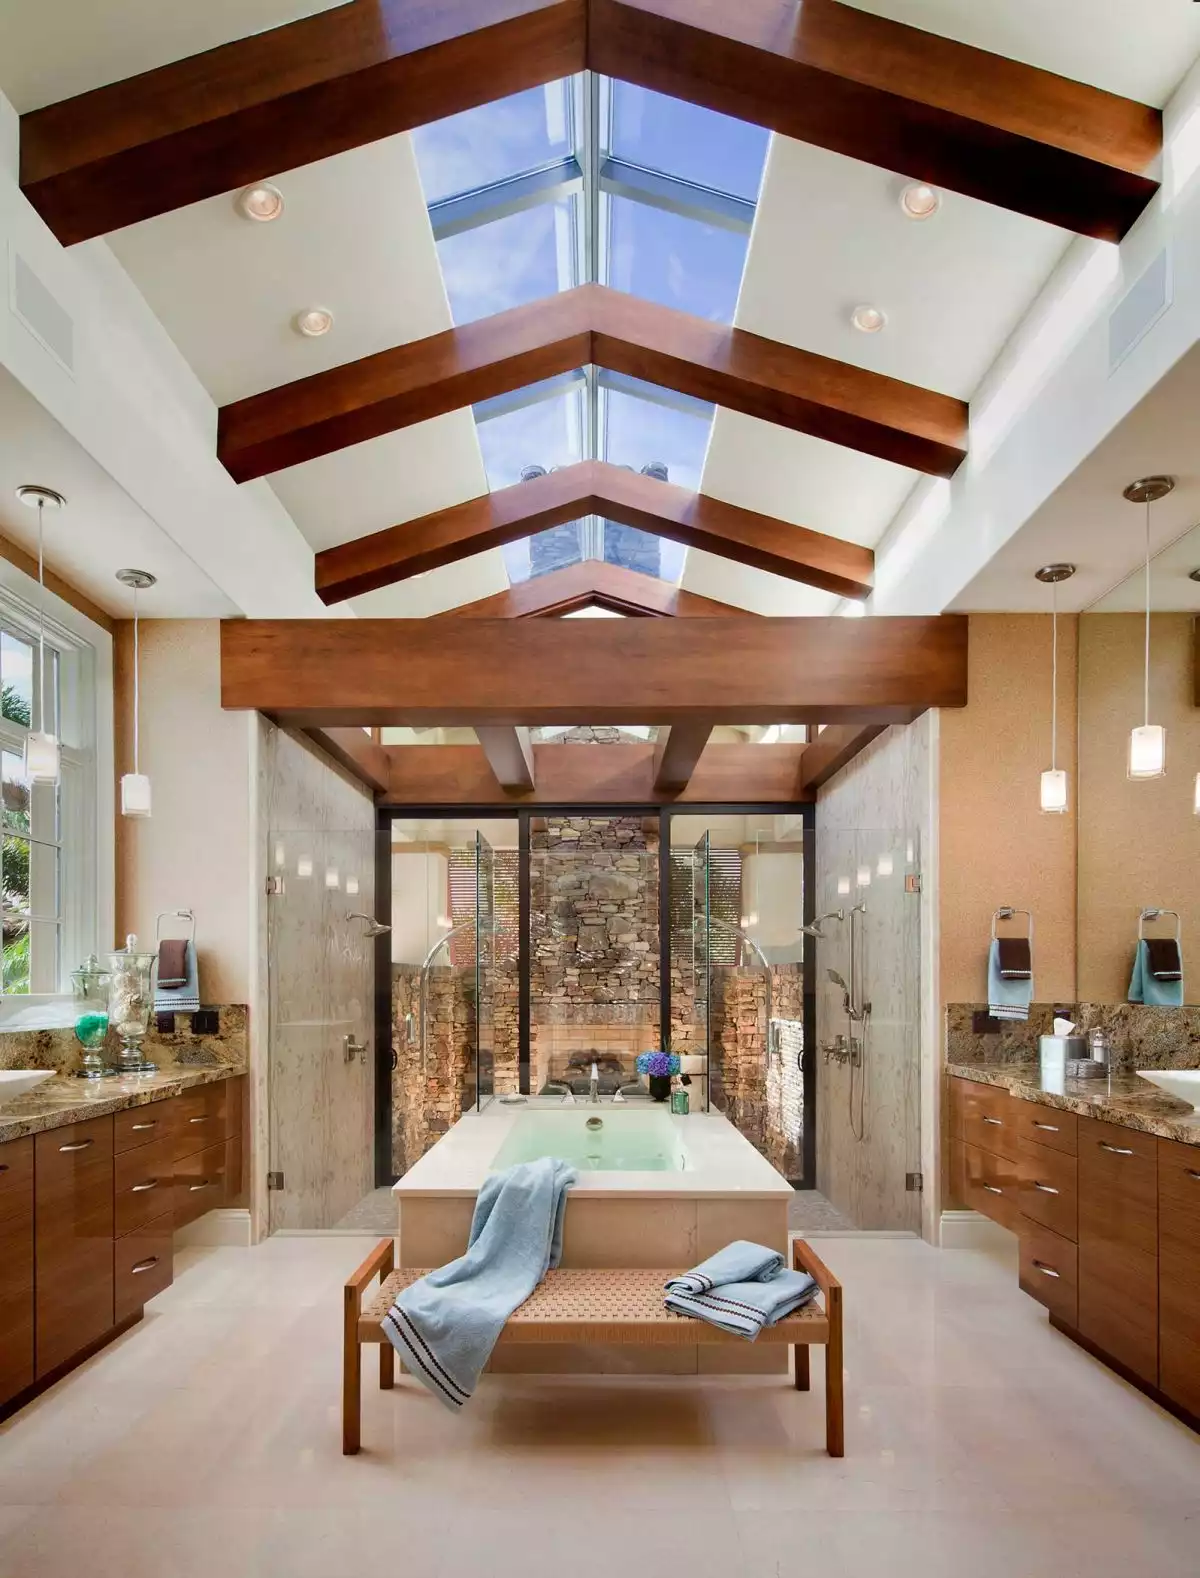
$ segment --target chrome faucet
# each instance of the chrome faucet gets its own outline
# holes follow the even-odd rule
[[[571,1087],[567,1082],[551,1080],[546,1082],[543,1088],[543,1094],[550,1094],[562,1091],[562,1105],[574,1104],[576,1099]]]
[[[599,1084],[599,1071],[597,1063],[593,1060],[590,1073],[588,1101],[592,1105],[600,1105]]]

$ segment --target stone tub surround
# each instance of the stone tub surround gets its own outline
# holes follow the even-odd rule
[[[1104,1029],[1109,1036],[1114,1070],[1127,1073],[1137,1069],[1200,1069],[1200,1006],[1165,1008],[1126,1003],[1079,1003],[1054,1005],[1034,1002],[1027,1021],[995,1021],[1003,1027],[997,1032],[976,1033],[973,1028],[974,1015],[987,1013],[987,1004],[947,1004],[945,1030],[947,1064],[985,1065],[1037,1063],[1040,1035],[1050,1034],[1056,1011],[1073,1020],[1085,1037],[1094,1028]]]
[[[1021,1099],[1188,1144],[1200,1145],[1200,1114],[1130,1071],[1113,1073],[1109,1079],[1065,1079],[1063,1093],[1044,1088],[1038,1063],[983,1063],[948,1063],[946,1073],[952,1077],[998,1087]]]
[[[153,1015],[144,1045],[149,1057],[165,1066],[221,1068],[235,1072],[244,1072],[248,1063],[248,1009],[244,1004],[206,1006],[201,1012],[218,1016],[218,1030],[214,1033],[192,1031],[192,1013],[174,1014],[174,1030],[160,1030]],[[71,1075],[81,1067],[84,1051],[70,1026],[41,1029],[0,1031],[0,1069],[55,1069],[61,1075]],[[104,1049],[111,1060],[116,1060],[120,1042],[111,1029]],[[110,1086],[111,1080],[98,1082]]]
[[[0,1144],[30,1135],[173,1097],[197,1086],[215,1083],[244,1074],[246,1066],[227,1063],[204,1066],[164,1062],[157,1074],[87,1081],[61,1075],[46,1081],[32,1091],[9,1102],[0,1102]]]

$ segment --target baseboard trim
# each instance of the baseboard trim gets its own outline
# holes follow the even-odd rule
[[[1012,1236],[1008,1231],[981,1214],[972,1210],[943,1210],[940,1221],[939,1243],[941,1248],[958,1249],[981,1249],[1003,1247],[1012,1243]]]
[[[189,1224],[176,1230],[174,1242],[176,1247],[200,1246],[205,1247],[251,1247],[251,1216],[248,1208],[214,1209]]]
[[[919,1240],[920,1235],[912,1230],[877,1230],[846,1227],[842,1228],[810,1229],[794,1228],[789,1230],[789,1238],[807,1240],[824,1239]]]

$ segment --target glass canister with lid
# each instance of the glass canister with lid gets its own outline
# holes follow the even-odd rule
[[[108,1064],[103,1054],[109,1027],[109,974],[101,965],[94,954],[88,957],[80,967],[71,972],[75,1020],[74,1033],[84,1052],[79,1078],[98,1079],[112,1074],[116,1071]]]
[[[137,937],[131,934],[126,940],[125,948],[108,955],[109,987],[109,1019],[121,1042],[117,1071],[128,1074],[153,1073],[158,1066],[144,1056],[142,1044],[148,1029],[153,998],[152,979],[155,954],[137,950]]]

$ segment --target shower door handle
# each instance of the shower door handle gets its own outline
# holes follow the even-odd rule
[[[366,1059],[367,1045],[356,1041],[353,1033],[347,1033],[343,1038],[343,1048],[346,1062],[350,1062],[357,1059],[365,1064]]]

